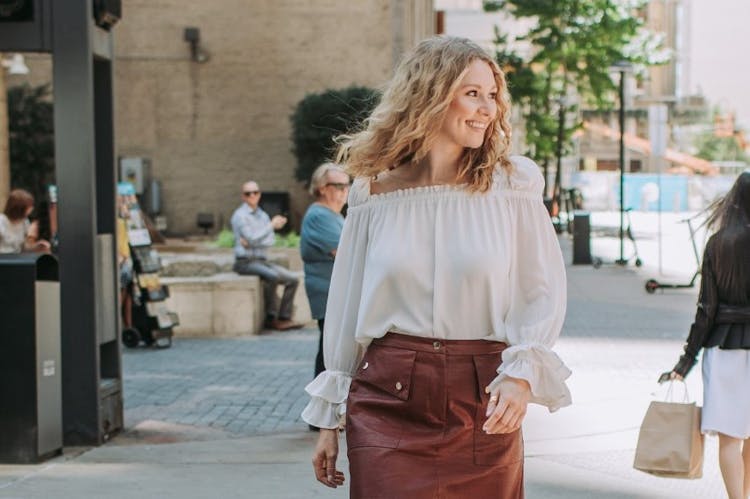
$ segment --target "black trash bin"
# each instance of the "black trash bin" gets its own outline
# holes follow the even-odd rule
[[[592,260],[590,244],[591,225],[590,224],[590,212],[583,210],[575,210],[573,213],[573,264],[592,264]]]
[[[0,254],[0,408],[0,463],[35,463],[62,452],[62,402],[60,324],[60,294],[57,258],[47,254]]]

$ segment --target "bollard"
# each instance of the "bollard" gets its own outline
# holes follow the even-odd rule
[[[591,226],[590,223],[590,212],[582,210],[575,210],[573,214],[573,265],[583,265],[592,264],[590,241]]]

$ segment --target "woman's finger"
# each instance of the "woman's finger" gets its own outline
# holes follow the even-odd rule
[[[317,480],[323,484],[328,485],[327,481],[326,472],[325,459],[322,454],[316,454],[312,461],[315,475]]]
[[[343,485],[345,481],[345,477],[343,472],[337,470],[335,473],[333,483],[337,486],[341,486]]]
[[[513,418],[507,423],[508,429],[508,433],[514,432],[520,427],[525,416],[525,411],[517,411]]]
[[[489,433],[496,425],[507,409],[508,405],[507,401],[504,397],[500,397],[498,404],[493,411],[483,426],[483,430]]]
[[[493,394],[492,392],[491,395],[489,399],[485,416],[488,417],[493,413],[496,408],[498,404],[499,398],[499,394],[496,390]]]
[[[334,479],[336,475],[336,462],[337,456],[334,454],[329,454],[326,459],[326,477],[328,485],[332,487],[336,486]]]

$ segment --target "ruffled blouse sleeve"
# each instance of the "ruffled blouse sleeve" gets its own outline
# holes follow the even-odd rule
[[[507,177],[507,199],[512,229],[512,245],[510,267],[510,298],[505,320],[507,349],[503,353],[497,376],[490,386],[493,390],[505,376],[524,379],[529,382],[532,394],[531,401],[545,406],[552,412],[571,403],[571,395],[565,383],[571,372],[552,348],[561,331],[566,309],[566,275],[561,251],[547,211],[543,203],[543,179],[538,166],[528,158],[514,158],[515,171]]]
[[[350,190],[347,215],[341,235],[334,263],[325,317],[324,334],[324,361],[326,369],[304,388],[312,398],[302,413],[303,420],[316,427],[332,429],[339,427],[339,419],[344,412],[352,376],[364,353],[365,347],[355,341],[355,332],[358,321],[368,237],[369,208],[363,205],[369,196],[369,180],[360,178],[355,180]]]

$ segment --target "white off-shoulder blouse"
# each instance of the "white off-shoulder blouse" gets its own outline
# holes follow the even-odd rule
[[[324,356],[326,369],[305,388],[312,397],[301,418],[319,428],[336,428],[345,409],[351,378],[371,340],[392,331],[415,336],[445,339],[481,339],[507,342],[493,387],[505,376],[525,379],[530,383],[533,402],[547,406],[551,412],[572,402],[565,380],[572,373],[551,349],[562,328],[566,306],[566,276],[561,250],[542,199],[543,180],[538,166],[527,157],[512,156],[513,169],[510,174],[498,168],[492,189],[486,193],[471,193],[461,186],[426,186],[370,195],[370,179],[356,178],[349,193],[349,208],[335,260],[325,317]]]

